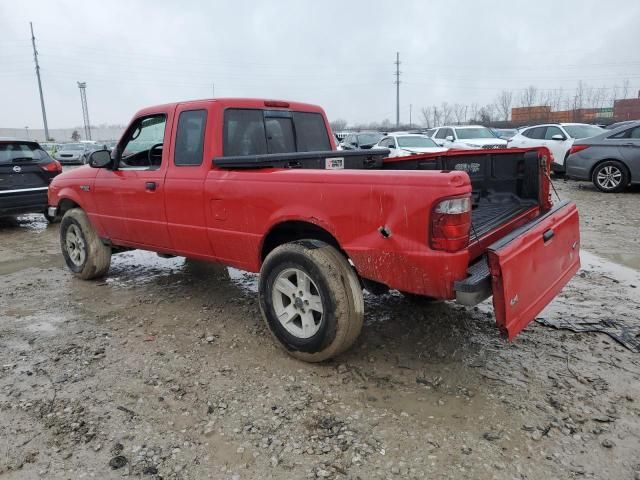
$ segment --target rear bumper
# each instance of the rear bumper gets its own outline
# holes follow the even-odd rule
[[[473,306],[483,301],[492,295],[492,288],[490,271],[485,255],[481,259],[469,267],[467,271],[468,277],[461,281],[454,282],[454,288],[456,295],[456,302],[468,306]]]
[[[4,191],[0,191],[0,215],[13,215],[25,213],[31,213],[35,212],[40,213],[44,212],[48,204],[47,192],[49,187],[39,187],[37,188],[32,188]]]
[[[566,166],[566,176],[573,179],[580,180],[591,180],[590,175],[592,163],[587,164],[578,160],[570,158],[567,159]]]

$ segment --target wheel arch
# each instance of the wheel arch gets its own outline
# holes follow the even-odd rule
[[[58,203],[58,210],[59,208],[58,215],[61,217],[69,210],[73,208],[82,208],[76,201],[70,198],[66,197],[60,199]]]
[[[302,220],[287,220],[278,223],[272,226],[263,238],[260,248],[260,256],[259,260],[261,264],[270,252],[277,247],[283,244],[294,241],[304,239],[313,239],[322,241],[334,247],[348,259],[348,255],[341,247],[339,242],[335,236],[325,228],[313,222]]]

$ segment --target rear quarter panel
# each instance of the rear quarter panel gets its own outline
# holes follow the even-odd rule
[[[261,247],[265,236],[273,227],[288,220],[305,221],[321,227],[333,235],[350,258],[361,276],[387,284],[392,288],[450,298],[453,293],[449,290],[453,280],[464,277],[468,261],[468,251],[452,254],[433,251],[428,246],[428,228],[431,209],[436,199],[470,193],[469,176],[463,172],[418,171],[296,170],[271,169],[244,171],[228,171],[215,169],[210,172],[205,183],[209,232],[215,255],[223,262],[251,271],[258,271],[261,263]],[[387,239],[378,230],[383,226],[392,232]]]

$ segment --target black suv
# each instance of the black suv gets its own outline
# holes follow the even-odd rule
[[[38,143],[30,141],[0,139],[0,216],[4,216],[28,213],[43,213],[49,222],[55,221],[46,212],[48,201],[47,194],[49,185],[52,179],[62,171],[60,163],[50,157],[48,153],[42,149]]]

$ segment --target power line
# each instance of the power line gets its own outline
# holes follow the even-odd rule
[[[44,100],[42,87],[40,73],[40,69],[38,61],[38,53],[36,47],[35,39],[32,22],[30,22],[31,38],[32,43],[35,66],[40,98],[43,121],[45,133],[45,138],[48,142],[49,138],[49,133],[46,115],[45,105]]]

